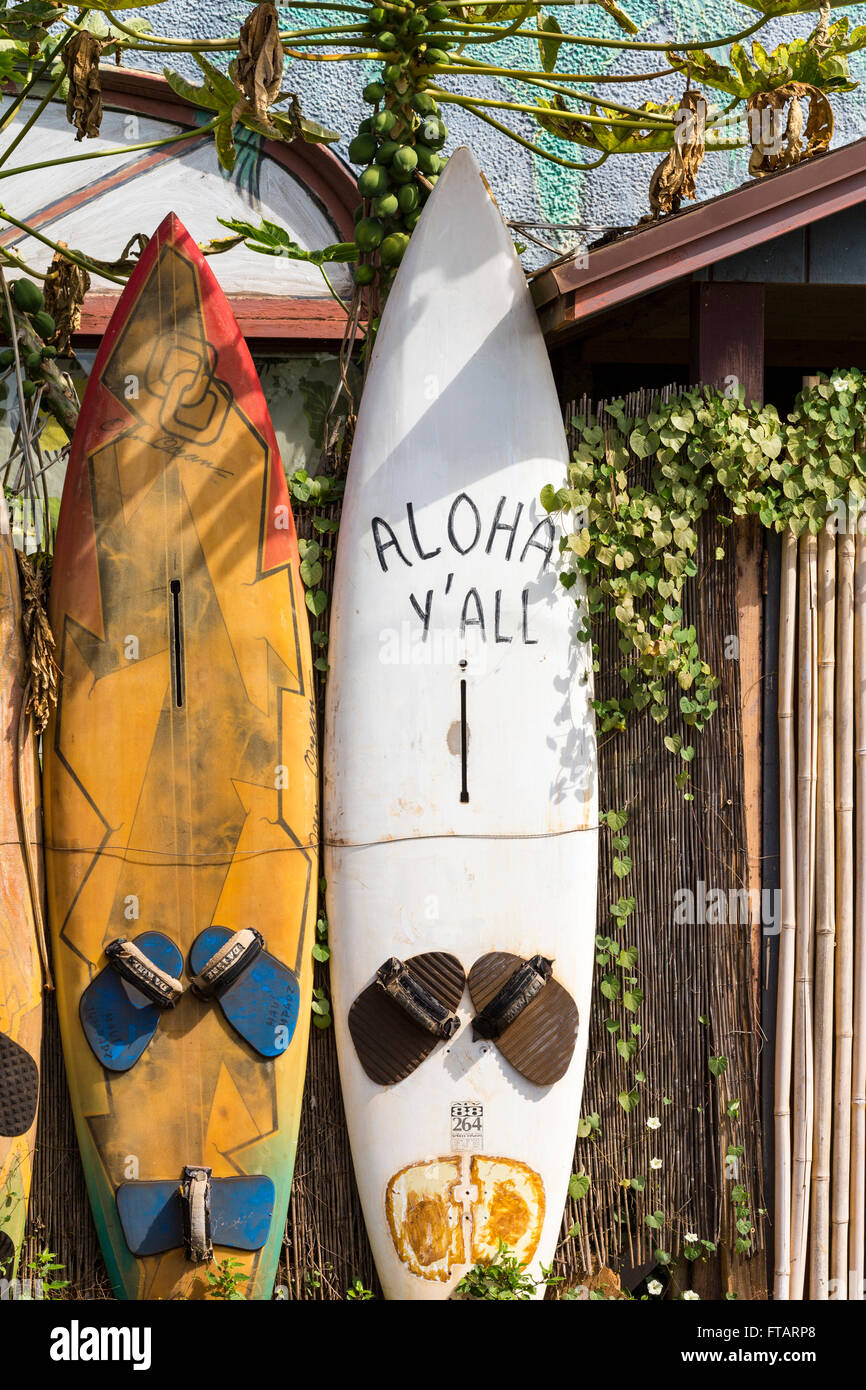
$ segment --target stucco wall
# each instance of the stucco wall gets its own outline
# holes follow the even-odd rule
[[[454,144],[467,142],[475,150],[506,216],[558,222],[585,222],[597,225],[629,225],[648,210],[645,189],[658,156],[612,158],[595,173],[568,172],[522,149],[456,107],[450,107],[447,117]],[[734,32],[754,22],[756,12],[730,0],[623,0],[626,9],[641,26],[640,38],[647,41],[703,39]],[[343,156],[358,120],[368,111],[360,99],[355,65],[294,62],[286,68],[286,86],[297,90],[308,112],[344,132],[338,151]],[[230,32],[242,7],[224,0],[172,0],[147,12],[156,30],[211,37]],[[700,174],[699,195],[708,198],[737,185],[745,179],[746,157],[741,151],[709,156]],[[866,134],[866,88],[832,99],[837,120],[835,144],[846,143]],[[574,32],[619,35],[598,7],[577,5],[573,12],[557,8],[556,15],[563,27]],[[813,13],[774,22],[759,34],[765,47],[811,31],[818,17]],[[624,101],[637,104],[646,97],[679,94],[682,79],[666,77],[651,90],[638,83],[630,84]],[[600,51],[572,46],[568,57],[567,70],[593,71]],[[646,67],[646,56],[610,51],[614,55],[601,61],[635,72]],[[489,95],[518,100],[519,83],[487,79]],[[572,158],[582,158],[580,149],[541,133],[541,141]],[[852,25],[866,23],[866,3],[836,11],[850,17]],[[528,44],[512,41],[495,50],[503,57],[529,51]],[[866,79],[866,54],[856,54],[851,61],[852,72],[860,81]],[[170,62],[194,78],[198,69],[181,55],[172,55]],[[519,117],[519,131],[536,139],[539,132],[530,118]],[[297,22],[310,25],[321,22],[312,11],[296,11]],[[141,66],[160,67],[159,61],[136,55]],[[573,244],[574,234],[564,233],[566,244]],[[291,7],[281,10],[289,20]],[[559,68],[567,67],[561,54]]]

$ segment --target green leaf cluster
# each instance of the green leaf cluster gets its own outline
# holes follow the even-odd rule
[[[217,155],[222,166],[229,171],[233,169],[237,153],[233,136],[236,123],[266,138],[292,143],[298,137],[310,143],[329,143],[339,139],[339,134],[304,116],[293,93],[281,93],[278,99],[291,98],[291,106],[285,111],[269,110],[267,120],[263,120],[252,111],[242,93],[232,80],[231,75],[224,73],[200,53],[192,53],[203,75],[203,83],[198,87],[172,70],[164,67],[163,74],[171,87],[178,95],[195,105],[217,116],[214,132]]]
[[[866,502],[866,377],[857,369],[834,372],[798,395],[793,411],[783,420],[773,405],[745,405],[742,389],[728,395],[714,388],[695,388],[655,402],[645,418],[628,418],[622,400],[610,402],[602,418],[580,416],[574,420],[577,442],[566,488],[545,487],[541,499],[545,508],[573,514],[573,529],[562,544],[574,565],[560,577],[568,589],[576,572],[586,581],[588,620],[580,634],[589,641],[593,622],[608,613],[617,621],[625,696],[594,702],[601,733],[623,730],[631,713],[646,710],[659,725],[668,721],[674,693],[683,722],[700,733],[717,708],[717,679],[701,655],[694,626],[685,620],[683,602],[686,587],[697,575],[698,527],[716,487],[730,506],[717,520],[730,525],[735,517],[757,516],[769,530],[817,533],[834,513],[859,508]],[[685,789],[696,750],[677,734],[666,737],[665,745],[680,765],[676,783]]]
[[[694,83],[723,91],[740,100],[796,82],[811,85],[826,93],[852,91],[859,84],[851,78],[847,55],[866,46],[866,25],[857,26],[852,30],[847,16],[830,26],[825,45],[815,45],[815,34],[780,44],[769,53],[757,39],[752,41],[750,54],[742,43],[735,43],[729,51],[728,63],[721,62],[708,51],[691,51],[686,55],[669,52],[670,62],[683,72],[689,71]]]

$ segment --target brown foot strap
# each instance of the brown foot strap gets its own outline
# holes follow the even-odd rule
[[[469,989],[476,1015],[473,1025],[474,1036],[492,1039],[509,1063],[526,1079],[537,1085],[551,1085],[565,1075],[571,1060],[578,1031],[578,1012],[574,999],[552,975],[552,963],[540,955],[527,960],[509,953],[491,953],[480,958],[471,968],[468,979]]]
[[[415,956],[402,963],[394,957],[382,965],[374,982],[359,995],[350,1008],[348,1025],[359,1059],[367,1075],[379,1085],[395,1084],[411,1074],[441,1041],[451,1037],[459,1025],[455,1012],[465,987],[465,973],[458,959],[450,954],[434,952]]]

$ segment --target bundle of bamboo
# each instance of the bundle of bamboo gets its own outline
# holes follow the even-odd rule
[[[852,1298],[860,1300],[864,1295],[864,1239],[866,1232],[866,1196],[864,1192],[864,1173],[866,1169],[866,896],[861,885],[856,897],[854,969],[853,1046],[852,1085],[849,1250],[849,1287]],[[856,818],[856,853],[859,866],[866,864],[866,537],[859,533],[856,538],[854,587],[855,712]]]
[[[780,859],[782,910],[775,1065],[775,1298],[780,1299],[863,1298],[864,1172],[866,1157],[863,1094],[866,1084],[866,959],[862,891],[855,901],[855,863],[864,861],[866,826],[866,540],[839,533],[830,522],[818,537],[786,535],[783,542],[779,662]],[[793,732],[796,683],[796,737]],[[858,860],[855,853],[855,808]]]

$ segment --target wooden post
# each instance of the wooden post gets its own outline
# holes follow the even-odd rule
[[[738,640],[748,883],[751,918],[753,1007],[756,1033],[760,1027],[762,840],[762,642],[764,545],[762,528],[757,518],[739,519],[734,527],[738,602]],[[696,383],[717,386],[732,395],[742,388],[746,405],[763,400],[764,370],[764,285],[711,282],[693,284],[691,310],[692,378]],[[729,1289],[745,1300],[766,1297],[768,1264],[734,1259],[725,1279]]]

